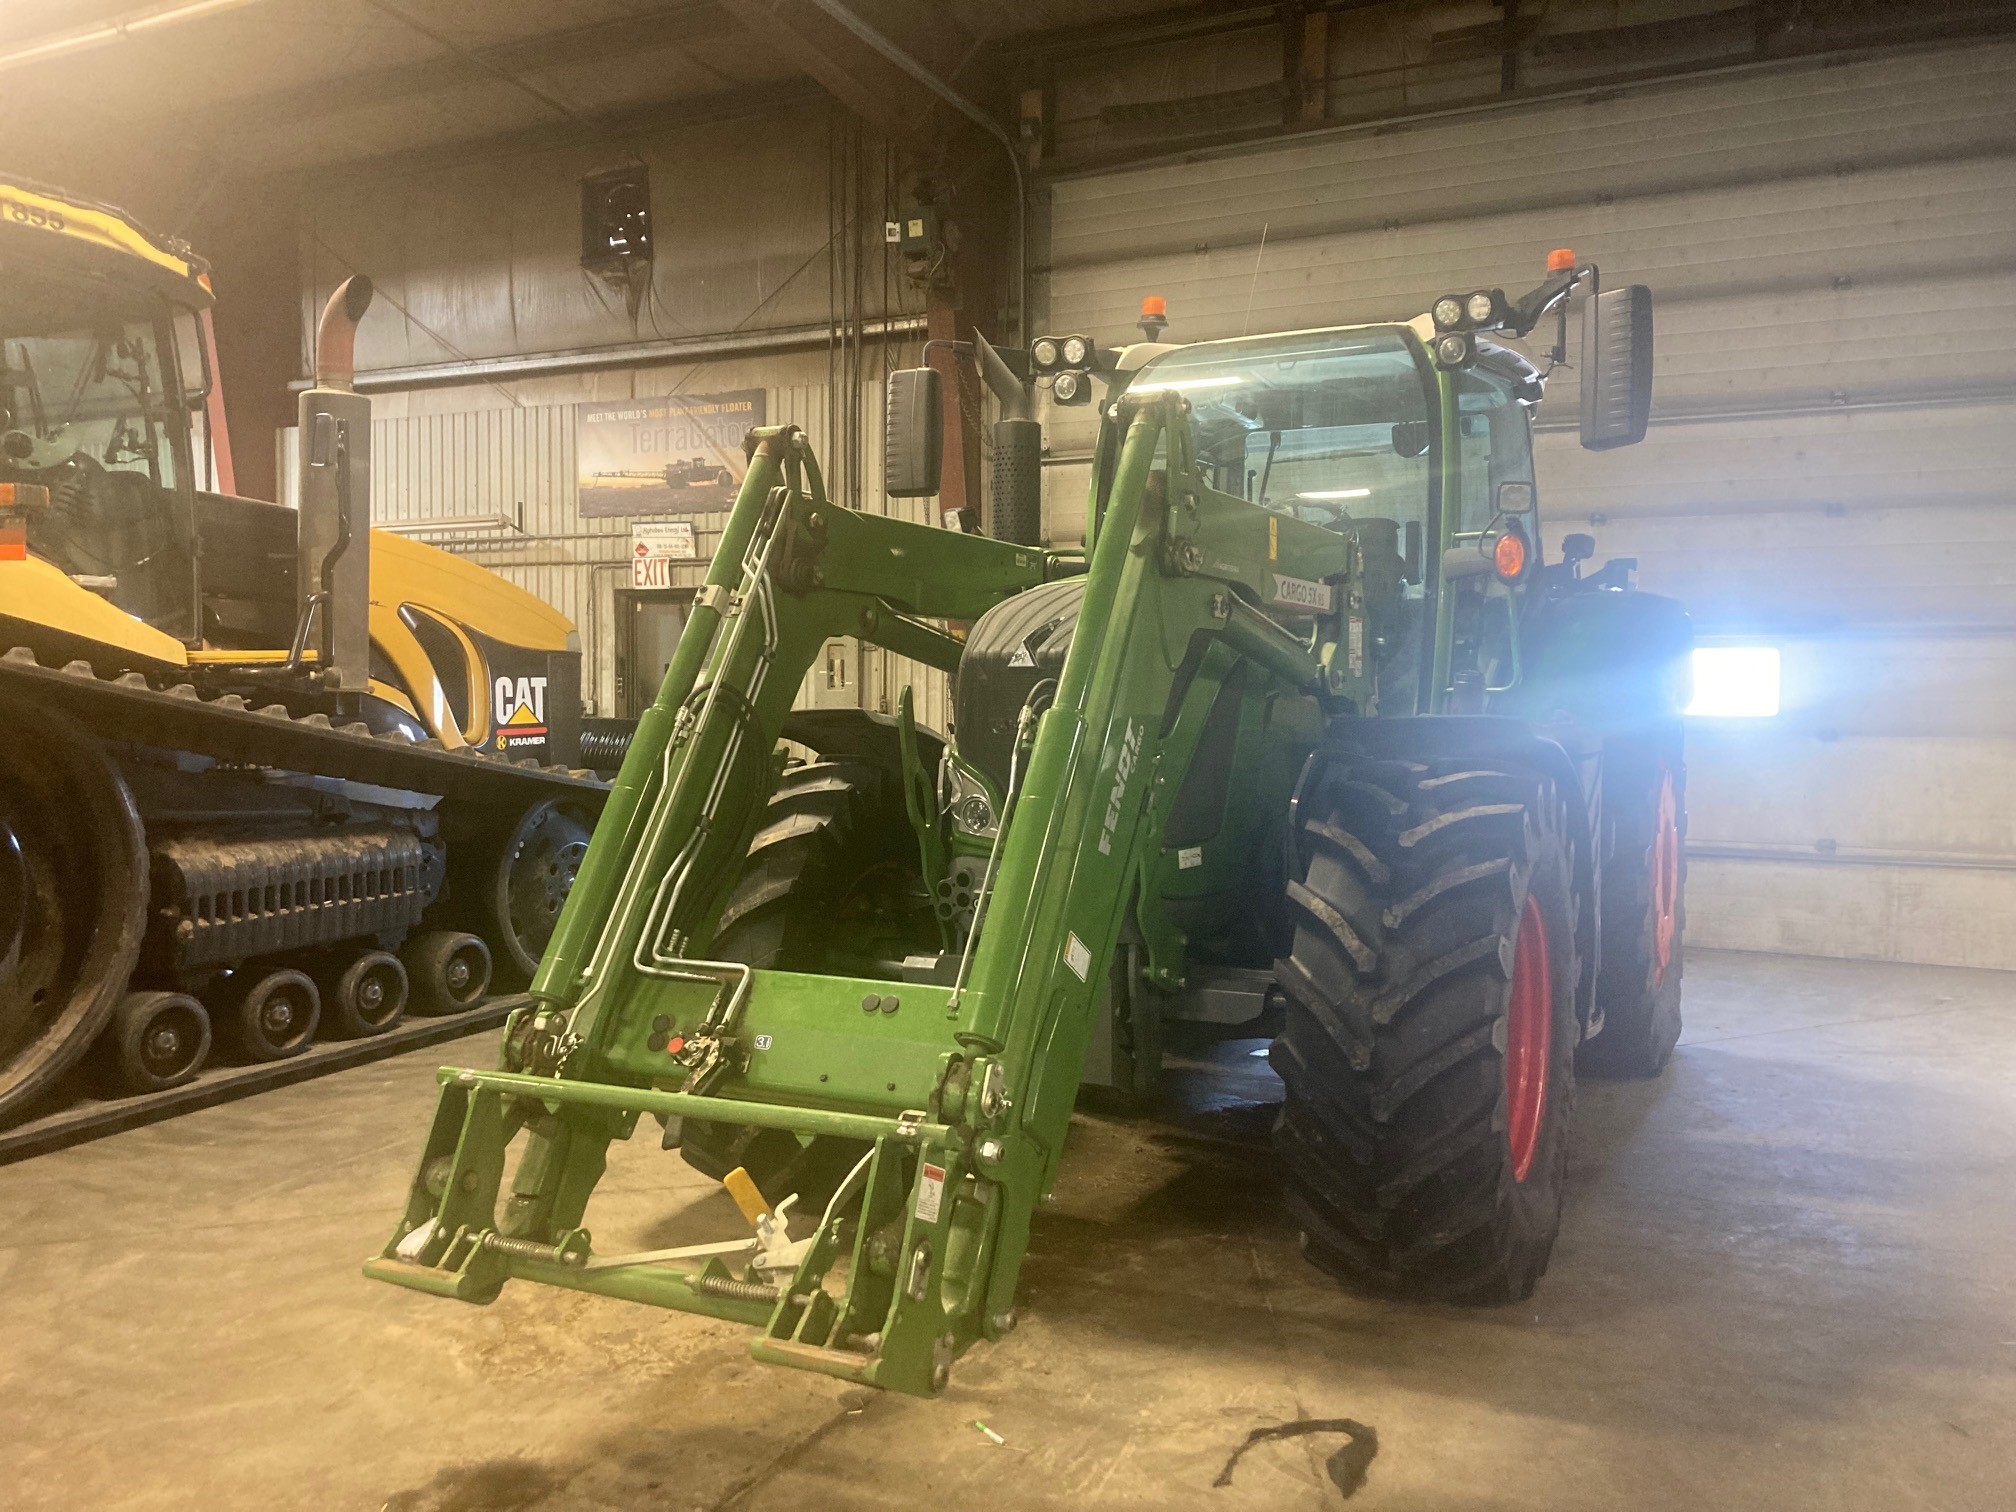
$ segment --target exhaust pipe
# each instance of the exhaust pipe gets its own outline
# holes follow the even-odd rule
[[[333,692],[362,693],[368,689],[370,672],[369,593],[371,402],[354,391],[355,341],[358,324],[373,299],[371,279],[353,274],[335,288],[318,323],[314,361],[314,386],[300,394],[298,416],[300,448],[295,659],[312,643],[318,653],[320,681]]]
[[[1030,386],[1017,376],[983,334],[975,330],[975,347],[981,375],[1000,403],[1002,418],[994,425],[990,495],[992,507],[991,533],[996,539],[1034,548],[1041,545],[1042,426],[1032,415],[1033,394]]]
[[[357,327],[374,296],[374,286],[368,275],[356,274],[347,278],[332,292],[318,323],[315,348],[314,383],[315,388],[347,392],[354,391],[355,358],[354,352]]]

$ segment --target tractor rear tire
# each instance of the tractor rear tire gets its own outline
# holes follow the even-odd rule
[[[1287,999],[1284,1030],[1269,1054],[1286,1092],[1275,1135],[1307,1258],[1332,1274],[1371,1291],[1462,1303],[1502,1303],[1527,1297],[1546,1267],[1561,1219],[1577,1030],[1578,910],[1564,796],[1545,774],[1477,758],[1377,759],[1343,749],[1332,757],[1301,805],[1298,864],[1287,894],[1296,919],[1291,952],[1275,969]]]
[[[922,902],[916,841],[895,776],[871,762],[822,760],[787,770],[760,823],[707,955],[764,969],[816,972],[848,969],[836,956],[859,953],[876,920],[914,894]],[[681,1154],[690,1166],[717,1180],[741,1166],[773,1204],[795,1190],[806,1203],[824,1201],[864,1148],[850,1141],[819,1139],[802,1146],[791,1132],[687,1119],[681,1131]]]
[[[1680,1035],[1685,913],[1686,778],[1677,735],[1607,747],[1603,757],[1603,808],[1607,833],[1602,886],[1602,950],[1596,993],[1603,1016],[1602,1029],[1579,1052],[1578,1068],[1593,1075],[1650,1079],[1662,1072]]]

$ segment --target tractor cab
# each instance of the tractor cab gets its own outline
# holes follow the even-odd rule
[[[1363,551],[1381,708],[1392,714],[1426,706],[1427,658],[1442,558],[1427,543],[1480,540],[1486,532],[1514,529],[1537,541],[1529,412],[1541,393],[1538,372],[1526,358],[1504,345],[1480,343],[1473,364],[1446,374],[1438,369],[1419,332],[1405,325],[1311,331],[1169,347],[1133,346],[1118,354],[1116,373],[1132,396],[1176,390],[1188,402],[1199,470],[1213,488],[1263,508],[1355,537]],[[1102,451],[1117,450],[1117,432]]]
[[[0,184],[0,484],[16,485],[14,505],[29,551],[154,630],[187,644],[200,638],[196,519],[197,460],[191,414],[204,413],[211,383],[200,318],[211,302],[199,264],[148,238],[116,213]]]
[[[1560,320],[1548,370],[1567,363],[1565,313],[1570,296],[1584,294],[1582,442],[1594,450],[1631,443],[1645,432],[1650,395],[1650,297],[1641,286],[1600,294],[1597,270],[1562,252],[1550,258],[1548,280],[1515,302],[1496,289],[1438,298],[1430,312],[1405,324],[1320,329],[1177,345],[1162,344],[1161,300],[1144,305],[1143,330],[1152,340],[1109,351],[1084,336],[1040,337],[1031,346],[1032,368],[1058,404],[1090,402],[1092,377],[1103,379],[1111,401],[1175,391],[1186,401],[1199,474],[1212,489],[1268,510],[1354,537],[1362,553],[1367,649],[1382,714],[1477,711],[1519,683],[1521,624],[1542,556],[1530,416],[1544,392],[1545,373],[1499,336],[1525,337],[1550,313]],[[1108,401],[1102,414],[1091,515],[1095,538],[1128,422],[1129,406]]]

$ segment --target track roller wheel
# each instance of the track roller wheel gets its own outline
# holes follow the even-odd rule
[[[1288,890],[1296,915],[1292,951],[1275,969],[1287,999],[1284,1031],[1269,1053],[1286,1093],[1275,1136],[1307,1257],[1325,1270],[1369,1289],[1455,1302],[1497,1304],[1527,1297],[1545,1268],[1560,1224],[1577,1037],[1578,913],[1565,796],[1544,773],[1500,761],[1472,758],[1381,759],[1341,750],[1306,797],[1297,843],[1306,862]]]
[[[125,995],[144,934],[148,867],[143,833],[130,791],[98,742],[68,720],[35,706],[0,701],[0,726],[15,737],[0,745],[0,1123],[27,1107],[88,1051]]]
[[[421,933],[410,938],[400,953],[412,983],[411,1012],[421,1016],[446,1016],[478,1006],[488,990],[491,977],[491,956],[488,946],[476,935],[456,931],[440,930]]]
[[[383,951],[367,951],[344,964],[340,961],[319,976],[323,1007],[322,1032],[327,1037],[356,1040],[388,1032],[406,1013],[409,991],[407,970],[396,955]]]
[[[269,1063],[293,1057],[313,1044],[321,1010],[321,997],[315,982],[303,971],[282,968],[261,974],[241,970],[225,986],[215,1019],[219,1039],[228,1046],[236,1058],[251,1063]]]
[[[134,1095],[171,1089],[190,1081],[205,1064],[213,1044],[210,1014],[198,1000],[186,994],[164,991],[141,991],[129,993],[115,1009],[110,1022],[93,1049],[90,1063],[97,1085],[115,1095]]]

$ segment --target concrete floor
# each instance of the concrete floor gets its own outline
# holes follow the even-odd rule
[[[749,1362],[738,1328],[521,1284],[481,1310],[363,1282],[356,1266],[390,1228],[432,1103],[431,1067],[443,1058],[487,1063],[489,1037],[389,1061],[0,1170],[0,1505],[12,1512],[88,1508],[433,1512],[913,1507],[1302,1509],[1338,1504],[1325,1464],[1346,1440],[1331,1433],[1255,1445],[1223,1489],[1211,1483],[1249,1429],[1298,1417],[1354,1419],[1377,1430],[1377,1454],[1353,1505],[1373,1509],[2006,1509],[2016,1501],[2016,977],[1994,973],[1698,952],[1690,962],[1687,1037],[1661,1083],[1582,1088],[1569,1214],[1551,1271],[1531,1305],[1486,1313],[1370,1302],[1343,1294],[1306,1266],[1278,1212],[1266,1159],[1219,1138],[1259,1127],[1260,1062],[1186,1076],[1190,1130],[1082,1118],[1055,1203],[1037,1227],[1018,1332],[968,1355],[939,1403],[870,1394]],[[611,1246],[734,1220],[724,1198],[643,1137],[619,1149],[590,1222]]]

